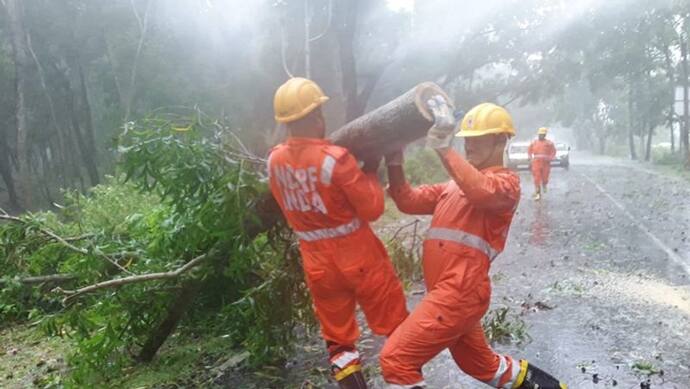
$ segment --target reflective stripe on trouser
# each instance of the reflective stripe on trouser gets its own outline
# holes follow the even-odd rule
[[[495,250],[488,242],[479,236],[461,230],[433,227],[427,231],[426,239],[431,239],[444,240],[454,242],[476,249],[487,255],[491,262],[500,252],[499,250]]]
[[[499,366],[492,380],[486,383],[496,388],[512,388],[516,378],[520,372],[520,364],[510,357],[508,356],[498,355],[499,359]]]
[[[330,361],[332,373],[336,381],[340,381],[354,373],[361,371],[360,354],[356,351],[346,351],[333,356]]]
[[[535,159],[551,159],[551,156],[546,154],[534,154],[533,157]]]
[[[358,230],[362,224],[358,218],[354,218],[349,223],[338,226],[337,227],[327,228],[309,231],[293,231],[299,239],[310,242],[320,240],[346,236]]]
[[[417,383],[408,385],[394,384],[387,384],[386,389],[408,389],[420,387],[419,388],[426,388],[426,384],[424,380],[421,381]]]

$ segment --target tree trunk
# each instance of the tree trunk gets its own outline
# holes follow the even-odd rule
[[[688,110],[689,106],[688,75],[687,52],[687,42],[683,40],[681,43],[682,67],[683,71],[682,81],[683,89],[683,106],[684,108],[682,124],[681,133],[682,155],[684,160],[690,159],[690,142],[689,135]]]
[[[98,155],[96,147],[92,115],[84,73],[80,62],[77,62],[77,68],[79,76],[82,108],[84,119],[84,129],[86,140],[86,147],[93,165],[87,168],[92,186],[98,184],[100,180],[97,167]]]
[[[651,149],[653,134],[654,127],[653,125],[649,125],[647,136],[646,148],[645,157],[645,161],[650,161],[651,159]]]
[[[169,307],[168,312],[165,318],[151,334],[143,346],[139,354],[138,359],[144,362],[150,362],[168,337],[172,334],[179,322],[192,305],[197,295],[202,289],[204,282],[196,279],[192,279],[185,282],[177,296]]]
[[[87,172],[90,182],[95,186],[99,181],[99,177],[96,164],[95,156],[92,154],[88,139],[82,132],[79,115],[77,110],[78,100],[75,90],[65,68],[61,73],[62,87],[64,88],[66,109],[70,121],[70,125],[72,133],[71,140],[72,148],[74,152],[75,143],[83,165]],[[80,173],[78,175],[83,188],[83,181]]]
[[[394,100],[345,125],[329,136],[333,143],[345,147],[359,159],[372,159],[398,150],[410,143],[424,136],[433,123],[433,117],[426,107],[426,100],[434,95],[440,95],[450,102],[450,100],[442,89],[434,83],[427,82],[418,85]]]
[[[339,46],[339,53],[342,78],[342,88],[345,106],[345,123],[349,122],[360,116],[363,112],[364,108],[358,100],[358,88],[356,66],[353,46],[356,29],[357,12],[359,1],[355,0],[348,2],[336,2],[336,7],[335,14],[340,16],[337,25],[337,38]]]
[[[44,68],[33,48],[32,43],[31,36],[27,34],[27,47],[37,69],[42,90],[48,106],[51,120],[51,126],[54,132],[49,136],[56,139],[51,143],[54,143],[56,152],[52,157],[58,159],[57,168],[52,169],[55,175],[53,178],[61,183],[63,187],[68,188],[67,175],[65,170],[69,171],[69,167],[72,167],[72,175],[76,169],[74,168],[73,157],[66,152],[65,139],[68,135],[64,134],[63,129],[59,126],[54,102],[47,85]]]
[[[17,196],[14,179],[12,175],[12,169],[8,147],[5,141],[6,140],[6,136],[3,131],[4,127],[0,128],[0,152],[0,176],[2,176],[4,182],[8,193],[10,205],[12,208],[19,209],[20,205]]]
[[[674,127],[675,123],[674,120],[673,105],[672,105],[669,111],[669,115],[668,120],[670,136],[671,153],[674,154],[675,152],[675,144]]]
[[[127,94],[124,120],[126,124],[129,121],[132,108],[136,95],[136,86],[138,66],[141,54],[146,38],[149,22],[149,13],[153,0],[147,0],[146,7],[142,20],[139,15],[134,2],[132,2],[132,10],[139,24],[140,35],[132,65],[132,68],[130,74],[130,80]]]
[[[629,118],[628,129],[628,142],[629,144],[630,158],[636,161],[637,157],[634,139],[634,131],[633,96],[632,83],[629,83],[628,94],[628,114]]]
[[[32,204],[31,189],[32,191],[31,178],[29,167],[30,160],[28,140],[27,113],[27,107],[25,99],[25,94],[28,64],[27,61],[27,54],[26,33],[24,25],[24,12],[22,0],[7,0],[5,3],[9,17],[9,21],[12,38],[12,44],[14,56],[15,72],[15,95],[16,108],[15,108],[17,135],[16,148],[17,164],[19,175],[19,193],[21,197],[21,205],[25,208],[30,208]]]

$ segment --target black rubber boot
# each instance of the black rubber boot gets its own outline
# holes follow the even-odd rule
[[[567,385],[562,383],[554,377],[524,360],[520,362],[521,369],[515,384],[518,384],[515,389],[567,389]]]
[[[366,381],[361,371],[361,370],[352,373],[344,377],[337,381],[340,389],[367,389]]]

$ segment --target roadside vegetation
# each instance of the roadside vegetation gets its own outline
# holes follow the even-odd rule
[[[152,359],[172,331],[168,327],[175,316],[183,317],[179,330],[180,344],[213,343],[218,355],[247,351],[246,364],[256,366],[280,362],[290,351],[295,327],[313,324],[309,298],[305,290],[296,250],[289,236],[280,226],[255,235],[244,227],[252,223],[251,209],[265,189],[261,171],[218,121],[200,116],[159,115],[139,121],[120,140],[121,159],[117,174],[85,193],[69,192],[57,211],[28,213],[20,217],[0,215],[7,222],[0,225],[0,267],[4,269],[0,283],[0,321],[4,330],[22,323],[49,336],[67,340],[65,358],[69,364],[63,383],[76,387],[118,382],[132,367]],[[173,359],[192,357],[176,349]]]

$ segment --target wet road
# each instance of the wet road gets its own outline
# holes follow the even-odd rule
[[[525,345],[495,345],[496,350],[526,359],[556,374],[572,388],[641,388],[649,380],[650,388],[690,388],[690,243],[686,238],[690,221],[690,183],[655,171],[642,165],[618,160],[588,157],[575,161],[570,171],[554,168],[549,192],[541,202],[531,200],[533,190],[531,176],[521,171],[523,197],[514,220],[506,250],[495,261],[492,267],[493,290],[492,308],[507,307],[527,324],[531,341]],[[448,352],[444,352],[423,368],[429,388],[486,388],[459,372]],[[538,301],[553,309],[532,308]],[[660,372],[650,376],[645,368]],[[375,387],[382,387],[378,379]]]
[[[646,165],[608,158],[576,156],[569,171],[553,168],[550,189],[542,201],[532,201],[532,179],[528,172],[521,172],[523,196],[512,226],[506,249],[493,263],[491,272],[493,282],[492,309],[506,307],[525,322],[531,341],[521,345],[493,345],[497,351],[528,360],[563,379],[573,389],[606,388],[690,388],[690,240],[690,182],[663,173]],[[488,388],[463,374],[446,351],[427,364],[424,371],[429,388]],[[374,369],[383,338],[372,337],[366,329],[359,346],[364,353],[366,365]],[[324,358],[319,341],[314,341],[311,363],[318,364]],[[379,373],[374,376],[373,388],[384,388]],[[422,296],[417,294],[409,296],[409,305],[414,306]]]

